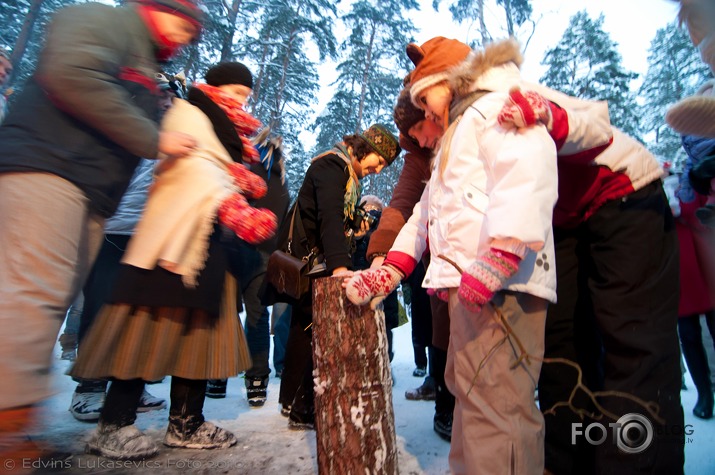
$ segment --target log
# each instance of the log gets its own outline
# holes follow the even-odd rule
[[[335,475],[398,474],[394,415],[392,403],[392,380],[388,352],[384,313],[381,305],[374,311],[368,306],[358,307],[349,302],[342,287],[343,277],[325,277],[313,281],[313,347],[318,473]]]

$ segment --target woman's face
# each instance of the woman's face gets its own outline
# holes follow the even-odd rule
[[[452,99],[452,94],[447,82],[443,82],[426,89],[420,93],[417,99],[417,105],[425,111],[425,117],[433,121],[444,128],[443,118],[447,109]]]
[[[252,93],[252,89],[246,86],[239,84],[228,84],[219,86],[218,88],[238,102],[241,106],[245,106],[245,105]]]
[[[431,150],[436,150],[443,133],[442,128],[431,119],[425,119],[418,122],[409,129],[408,134],[412,139],[419,143],[419,147]]]
[[[354,160],[352,162],[354,170],[359,180],[371,174],[379,174],[387,165],[387,161],[377,153],[373,152],[363,157],[361,161]]]

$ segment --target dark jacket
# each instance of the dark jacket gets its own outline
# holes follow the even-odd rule
[[[307,171],[297,199],[300,210],[300,215],[308,244],[311,248],[316,246],[324,255],[328,273],[339,267],[352,268],[350,240],[345,235],[346,225],[344,217],[344,197],[347,183],[350,178],[348,166],[338,155],[329,154],[314,161],[310,166]],[[307,254],[306,246],[297,246],[293,245],[299,258]],[[283,246],[287,239],[287,233],[284,226],[281,230],[280,242]],[[290,222],[290,216],[287,216],[286,223]]]
[[[26,85],[0,128],[0,172],[48,172],[64,178],[78,186],[89,198],[92,210],[105,217],[113,214],[128,184],[140,157],[154,158],[157,154],[158,140],[158,97],[154,74],[159,69],[155,57],[155,44],[146,25],[133,8],[114,8],[104,4],[89,3],[65,8],[57,12],[50,26],[36,72]]]

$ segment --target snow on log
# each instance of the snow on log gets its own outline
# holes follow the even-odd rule
[[[324,475],[397,474],[397,454],[392,397],[392,383],[388,352],[384,313],[381,306],[372,311],[369,306],[356,307],[348,301],[342,288],[343,277],[325,277],[313,281],[313,346],[318,472]]]

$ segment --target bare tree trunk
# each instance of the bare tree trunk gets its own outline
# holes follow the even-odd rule
[[[255,115],[256,111],[263,100],[262,95],[262,87],[263,79],[266,74],[266,60],[268,56],[269,44],[269,36],[267,32],[261,40],[262,55],[259,65],[259,72],[255,81],[254,80],[253,97],[253,102],[251,110],[251,113]]]
[[[20,71],[20,65],[28,44],[31,37],[44,0],[32,0],[26,17],[20,32],[10,55],[10,62],[15,66],[6,86],[10,86]]]
[[[243,0],[234,0],[228,12],[227,21],[230,26],[230,31],[227,31],[225,37],[223,38],[220,59],[221,62],[233,59],[233,53],[232,49],[234,36],[236,31],[236,22],[238,11]]]
[[[482,47],[483,47],[490,42],[490,36],[487,30],[484,15],[484,0],[477,0],[478,6],[478,10],[480,30],[481,35],[482,39]]]
[[[398,474],[397,455],[392,396],[392,382],[388,355],[384,313],[381,307],[374,311],[368,307],[353,306],[344,295],[341,277],[318,278],[313,284],[313,342],[318,472],[324,475],[371,474]]]
[[[509,36],[514,36],[514,32],[513,13],[511,4],[511,0],[504,0],[504,8],[506,17],[507,27],[507,31]]]
[[[363,127],[362,123],[364,106],[368,87],[369,72],[372,66],[372,55],[376,31],[376,26],[373,22],[367,54],[367,58],[365,60],[365,64],[361,86],[361,90],[358,114],[356,127],[354,133],[358,135]]]
[[[292,47],[297,36],[297,28],[293,28],[289,37],[283,59],[280,83],[279,84],[276,94],[273,108],[270,112],[269,126],[271,130],[279,130],[281,119],[283,104],[283,100],[282,98],[285,91],[287,79],[289,74],[289,70],[292,52]]]

